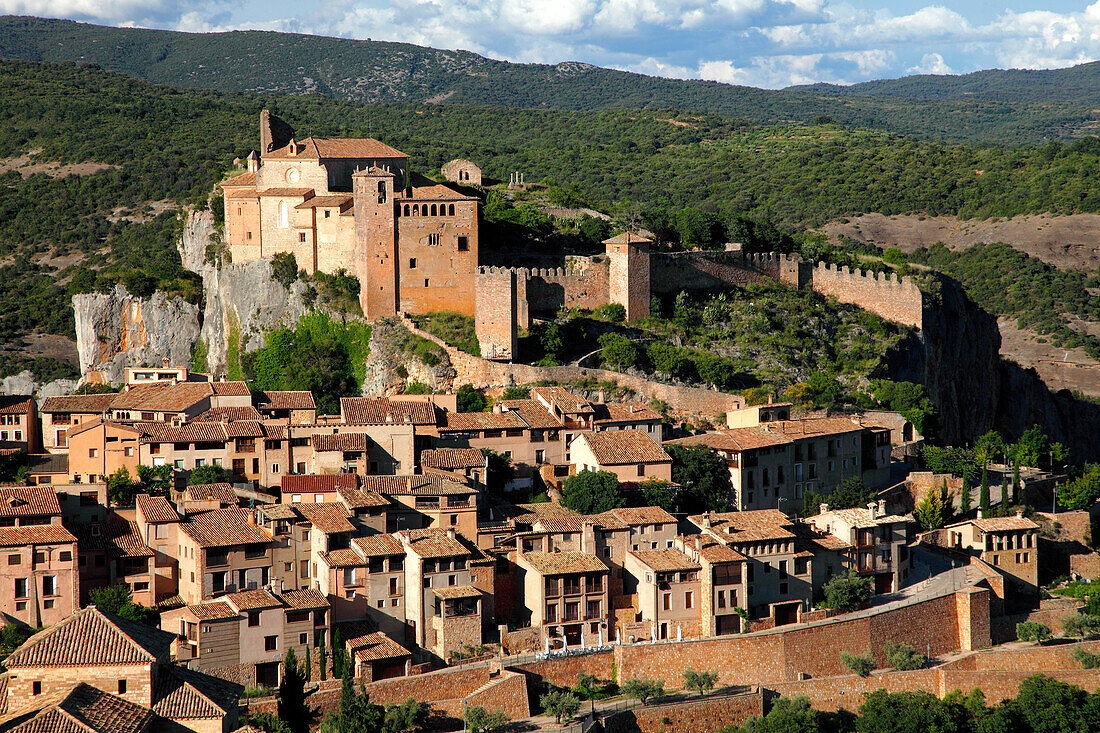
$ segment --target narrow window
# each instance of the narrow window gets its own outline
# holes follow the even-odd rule
[[[458,251],[469,251],[469,240],[468,236],[460,236],[457,238],[458,242],[457,247]]]
[[[409,268],[414,270],[417,266],[417,262],[416,258],[410,258],[409,261]]]

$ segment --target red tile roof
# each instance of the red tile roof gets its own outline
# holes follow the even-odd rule
[[[263,419],[261,415],[253,406],[229,406],[211,408],[197,416],[192,418],[191,422],[215,422],[238,421],[259,421]]]
[[[233,609],[229,604],[224,601],[211,601],[195,605],[187,606],[187,610],[191,612],[199,621],[209,621],[235,619],[239,617],[239,612]]]
[[[295,143],[301,147],[301,152],[292,153],[289,145],[263,154],[263,159],[385,159],[408,158],[408,155],[373,138],[324,138],[308,137]]]
[[[348,511],[343,504],[333,503],[301,503],[295,507],[315,528],[326,535],[335,533],[354,532],[357,528],[348,520]]]
[[[607,566],[597,556],[579,552],[558,552],[552,553],[531,552],[522,554],[523,559],[532,566],[535,570],[544,575],[566,574],[607,571]]]
[[[141,423],[135,426],[143,433],[142,442],[147,443],[154,442],[158,443],[179,442],[183,443],[204,442],[225,442],[230,439],[225,423],[215,422],[190,422],[176,427],[166,423]]]
[[[19,517],[49,515],[61,515],[61,508],[55,490],[49,486],[38,486],[34,487],[6,487],[0,488],[0,517]]]
[[[670,549],[627,551],[642,563],[655,571],[661,572],[686,570],[697,570],[702,569],[700,565],[682,552]]]
[[[0,394],[0,414],[21,414],[26,413],[35,406],[34,397],[26,395],[6,395]]]
[[[348,452],[368,452],[375,443],[367,433],[340,433],[338,434],[317,434],[312,437],[312,445],[315,451],[322,452],[331,452],[335,451]]]
[[[180,523],[180,530],[201,547],[222,547],[243,544],[268,543],[272,540],[262,529],[248,521],[250,510],[235,508],[224,508],[193,515],[188,522]]]
[[[448,430],[491,430],[524,429],[529,427],[520,415],[511,411],[502,413],[475,412],[463,413],[447,412],[445,427]]]
[[[102,394],[71,395],[48,397],[43,402],[40,412],[47,413],[81,413],[96,414],[109,410],[118,393],[100,393]]]
[[[563,427],[562,422],[553,416],[544,404],[534,399],[519,399],[515,400],[503,400],[498,403],[500,411],[513,412],[521,417],[528,426],[534,429],[559,429]]]
[[[648,407],[646,404],[638,402],[624,402],[620,403],[593,404],[595,422],[599,424],[624,423],[661,420],[662,415]]]
[[[245,381],[218,381],[211,383],[214,394],[221,396],[251,396],[251,393]]]
[[[255,172],[245,172],[234,176],[232,176],[222,181],[220,185],[223,187],[244,186],[255,186]]]
[[[116,400],[111,404],[112,409],[176,412],[181,412],[210,397],[215,392],[209,382],[184,382],[175,384],[161,383],[134,386],[116,395]]]
[[[435,407],[427,402],[391,400],[387,398],[345,397],[340,399],[342,419],[348,424],[367,425],[377,425],[407,423],[418,425],[436,425]]]
[[[113,514],[107,524],[107,541],[116,553],[124,557],[131,557],[146,558],[153,557],[155,553],[146,544],[136,523],[132,520],[128,520]]]
[[[348,548],[342,548],[329,551],[322,554],[323,559],[330,568],[360,567],[366,565],[367,561],[358,554],[354,549]]]
[[[121,618],[89,606],[77,612],[55,625],[33,635],[4,661],[8,669],[22,669],[30,667],[58,667],[145,664],[167,659],[174,635],[140,623]]]
[[[165,523],[178,522],[180,517],[176,510],[166,498],[159,496],[152,496],[145,494],[138,494],[135,499],[136,504],[148,522],[153,523]]]
[[[381,632],[374,632],[364,636],[348,639],[345,643],[346,648],[351,651],[359,661],[374,661],[402,657],[412,655],[409,651]]]
[[[631,526],[654,524],[671,524],[675,525],[676,521],[675,517],[661,507],[652,506],[646,507],[630,507],[616,508],[596,516],[601,517],[610,515]]]
[[[635,463],[650,463],[671,462],[671,458],[655,440],[647,432],[636,430],[621,430],[596,433],[584,432],[577,436],[587,444],[599,465],[619,465]]]
[[[215,501],[232,505],[237,503],[238,497],[229,483],[215,483],[213,484],[196,484],[190,485],[185,489],[184,496],[191,501]]]
[[[433,558],[476,554],[466,546],[457,534],[454,538],[450,537],[445,529],[417,529],[415,530],[403,530],[394,534],[410,547],[412,551],[423,558]]]
[[[157,675],[152,709],[158,716],[172,721],[193,720],[199,721],[210,720],[221,726],[222,720],[231,708],[235,708],[242,689],[240,685],[199,672],[175,665],[170,665]]]
[[[57,544],[64,544],[77,542],[76,537],[60,524],[53,524],[49,525],[36,525],[21,527],[0,527],[0,547],[17,547],[34,545]]]
[[[283,603],[267,590],[257,589],[228,594],[221,598],[240,611],[245,611],[281,607]]]
[[[255,396],[255,402],[260,409],[267,410],[308,410],[315,409],[315,401],[311,391],[258,391]]]
[[[307,589],[284,591],[278,594],[287,607],[295,609],[306,610],[328,608],[330,604],[325,596],[317,590],[312,588]]]
[[[355,537],[352,541],[365,557],[396,555],[403,555],[405,551],[400,541],[390,534],[379,534],[365,537]]]
[[[485,455],[477,448],[438,448],[423,451],[421,455],[421,463],[423,467],[446,469],[450,470],[484,466],[486,459]]]
[[[118,696],[108,693],[84,683],[78,683],[62,693],[39,698],[21,711],[14,711],[5,717],[9,719],[17,719],[38,710],[34,716],[12,727],[4,726],[4,730],[14,733],[142,733],[148,729],[154,718],[154,711]]]
[[[789,444],[793,442],[792,438],[774,430],[770,432],[757,427],[731,429],[718,432],[710,432],[667,441],[666,444],[685,445],[704,445],[714,450],[734,453],[766,447]]]
[[[537,387],[530,390],[531,397],[546,404],[554,404],[563,414],[585,414],[594,412],[592,405],[583,397],[577,395],[562,387],[553,386],[551,387]]]
[[[286,474],[281,477],[281,489],[284,494],[288,492],[331,492],[336,490],[338,486],[353,488],[358,488],[358,477],[354,474]]]
[[[652,240],[638,234],[631,232],[623,232],[611,238],[604,240],[603,244],[651,244]]]

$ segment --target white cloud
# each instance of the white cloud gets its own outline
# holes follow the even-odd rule
[[[948,74],[952,73],[952,69],[945,61],[942,55],[938,53],[929,53],[923,55],[919,64],[908,68],[906,72],[912,74]]]

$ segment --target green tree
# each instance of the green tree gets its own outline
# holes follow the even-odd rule
[[[1024,680],[1020,686],[1017,695],[1010,704],[1024,719],[1031,730],[1040,732],[1073,731],[1100,731],[1100,696],[1090,695],[1079,687],[1062,682],[1038,673]]]
[[[286,723],[290,733],[309,733],[310,728],[318,716],[317,710],[308,705],[305,689],[306,680],[293,649],[289,648],[285,656],[283,664],[283,676],[278,689],[278,718]]]
[[[601,362],[608,368],[623,370],[636,366],[639,360],[639,351],[636,345],[627,337],[616,333],[605,333],[598,338],[597,342],[601,348]]]
[[[913,646],[906,643],[887,642],[883,649],[886,659],[887,665],[898,670],[913,670],[922,668],[926,662],[925,657],[916,651]]]
[[[856,610],[871,599],[872,591],[872,583],[870,579],[860,576],[850,569],[844,574],[835,576],[823,586],[826,607],[838,610],[842,612],[850,612]]]
[[[987,465],[992,462],[1003,456],[1006,451],[1006,446],[1003,438],[999,432],[992,430],[976,439],[974,447],[974,453],[977,460],[983,464]]]
[[[118,469],[108,477],[107,482],[108,497],[109,503],[115,506],[128,506],[133,503],[136,488],[127,468],[123,466]]]
[[[199,485],[228,482],[230,478],[230,474],[224,467],[211,464],[200,466],[193,468],[188,478],[188,485]]]
[[[709,511],[725,511],[729,506],[729,499],[732,489],[729,471],[724,461],[717,453],[702,445],[688,446],[672,444],[665,446],[666,451],[672,459],[672,480],[680,485],[680,510],[690,513],[697,513]]]
[[[466,708],[463,718],[469,733],[491,733],[501,729],[509,723],[510,719],[505,713],[498,711],[491,712],[480,706],[472,706]]]
[[[841,659],[843,664],[855,673],[862,677],[867,677],[876,668],[877,664],[873,656],[870,652],[855,655],[845,652],[841,652]]]
[[[602,471],[598,472],[583,471],[567,478],[563,483],[561,504],[582,514],[596,514],[626,505],[625,499],[619,494],[619,481],[614,473]]]
[[[1041,645],[1046,641],[1052,638],[1052,634],[1049,627],[1039,622],[1026,621],[1017,623],[1016,628],[1017,638],[1023,641],[1034,641]]]
[[[648,700],[654,697],[658,697],[664,694],[664,681],[638,678],[633,678],[625,682],[621,687],[621,691],[627,696],[640,700],[643,706],[646,705]]]
[[[265,733],[290,733],[290,729],[285,722],[281,720],[274,714],[270,712],[256,712],[248,714],[242,721],[242,724],[251,726]]]
[[[341,695],[335,716],[330,716],[324,727],[331,729],[331,733],[382,733],[385,724],[386,712],[383,706],[370,703],[369,697],[360,683],[360,689],[356,690],[350,664],[345,666],[345,674],[342,679]]]
[[[1020,501],[1020,491],[1021,487],[1020,482],[1020,469],[1019,464],[1013,464],[1012,485],[1012,493],[1011,497],[1013,505],[1019,505]]]
[[[1100,616],[1079,613],[1063,619],[1062,624],[1065,636],[1083,638],[1088,639],[1100,636]]]
[[[944,523],[944,506],[942,502],[940,492],[930,487],[925,497],[914,510],[914,518],[923,531],[942,527]]]
[[[425,703],[416,700],[410,697],[404,703],[387,705],[385,709],[385,719],[384,730],[388,733],[416,733],[424,729],[427,723],[430,712],[430,706]]]
[[[572,692],[561,690],[552,690],[540,697],[540,703],[546,713],[554,716],[558,725],[571,719],[580,709],[581,702]]]
[[[483,412],[486,408],[486,403],[484,395],[481,391],[468,384],[462,384],[456,392],[457,412]]]
[[[150,623],[154,621],[152,610],[141,605],[133,602],[131,589],[128,584],[123,583],[117,585],[91,589],[89,596],[89,602],[101,610],[128,619],[144,623]]]
[[[340,630],[336,629],[333,633],[333,647],[331,652],[332,660],[332,670],[334,678],[343,678],[344,674],[345,658],[346,652],[341,637]]]
[[[1091,653],[1079,646],[1074,648],[1073,657],[1081,664],[1084,669],[1093,669],[1100,668],[1100,653]]]
[[[530,399],[530,390],[528,387],[520,386],[511,386],[504,389],[501,399],[504,400],[509,400]]]
[[[156,495],[166,495],[171,485],[172,471],[172,466],[168,465],[156,466],[138,465],[137,470],[138,478],[146,492]]]
[[[962,733],[967,730],[967,714],[962,704],[950,704],[925,691],[888,693],[881,689],[867,694],[860,708],[856,728],[859,733]]]
[[[972,491],[969,483],[964,481],[960,493],[960,514],[966,516],[970,511],[972,507]]]
[[[481,452],[486,456],[488,469],[486,482],[488,491],[497,496],[502,496],[506,486],[514,480],[516,471],[509,457],[484,447]]]
[[[595,675],[582,672],[577,675],[574,690],[578,697],[585,700],[593,700],[598,691],[599,680]]]
[[[306,679],[307,682],[312,680],[312,664],[310,647],[307,643],[305,647],[305,656],[303,662],[303,668]]]
[[[1080,476],[1059,486],[1057,490],[1058,501],[1062,508],[1072,510],[1085,510],[1092,506],[1100,497],[1100,464],[1087,464]]]
[[[702,698],[706,691],[713,689],[717,683],[718,679],[718,671],[708,671],[698,672],[691,669],[686,669],[683,673],[684,688],[691,690],[697,690]]]
[[[988,477],[988,471],[987,466],[983,464],[981,470],[981,483],[979,493],[979,507],[984,515],[988,515],[990,504],[990,489]]]
[[[767,714],[762,717],[751,718],[744,725],[737,729],[737,733],[817,733],[822,730],[819,713],[813,709],[809,700],[805,695],[792,698],[781,697],[775,700]],[[733,729],[724,729],[723,733],[734,733]]]
[[[326,681],[328,678],[328,672],[327,665],[328,663],[325,642],[323,635],[318,640],[318,660],[320,676],[321,681]]]
[[[1031,467],[1038,468],[1042,457],[1048,455],[1050,451],[1050,443],[1049,438],[1038,425],[1033,425],[1023,433],[1018,441],[1012,445],[1009,452],[1012,459],[1015,464]]]
[[[862,508],[877,498],[877,492],[866,487],[861,477],[857,476],[849,476],[842,481],[840,485],[828,495],[827,502],[831,510],[853,508]]]

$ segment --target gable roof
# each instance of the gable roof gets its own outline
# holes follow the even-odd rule
[[[486,458],[479,448],[437,448],[423,451],[421,455],[421,465],[426,468],[455,469],[479,467],[485,464]]]
[[[11,728],[4,727],[10,733],[140,733],[147,730],[154,717],[153,711],[130,701],[81,682],[59,693],[35,700],[26,708],[12,712],[0,720],[0,724],[34,714]]]
[[[597,556],[579,552],[557,552],[551,553],[529,552],[522,554],[523,559],[527,562],[538,572],[545,575],[608,571],[607,566]]]
[[[37,486],[33,487],[0,487],[0,517],[19,517],[45,515],[60,515],[61,509],[56,493],[52,486]]]
[[[503,400],[497,403],[501,412],[512,412],[519,415],[528,426],[533,429],[559,429],[563,427],[562,422],[550,413],[547,406],[535,399],[517,399],[513,400]]]
[[[309,137],[295,142],[303,150],[293,154],[289,144],[283,147],[263,154],[263,159],[337,159],[408,158],[408,155],[374,138],[325,138]]]
[[[43,402],[40,412],[47,413],[87,413],[92,414],[101,413],[109,409],[119,393],[110,392],[108,393],[56,396],[46,398]]]
[[[635,463],[651,463],[670,462],[671,458],[664,450],[647,432],[638,430],[623,430],[594,433],[588,432],[579,433],[578,438],[586,443],[599,465],[619,465]]]
[[[123,557],[153,557],[154,553],[146,543],[135,521],[126,519],[113,513],[109,518],[107,524],[106,541],[115,553]]]
[[[452,538],[445,529],[411,529],[398,531],[395,535],[408,545],[410,549],[422,558],[432,558],[476,554],[466,546],[457,534]]]
[[[699,570],[702,566],[677,549],[670,549],[647,550],[633,550],[627,552],[654,571],[663,572],[685,570]]]
[[[271,542],[271,538],[256,525],[249,522],[249,510],[233,507],[203,512],[192,516],[191,520],[180,524],[180,530],[201,547],[219,547],[242,544],[265,543]]]
[[[236,505],[238,498],[231,485],[232,484],[224,483],[198,484],[189,485],[184,491],[185,499],[192,501],[215,501]]]
[[[564,388],[556,386],[531,388],[530,393],[533,398],[547,405],[552,404],[556,405],[563,414],[575,414],[590,413],[594,411],[592,405],[583,397],[577,395]]]
[[[331,492],[336,491],[338,487],[358,488],[359,481],[356,474],[285,474],[280,477],[281,490],[284,495],[289,492]]]
[[[88,606],[55,625],[33,635],[8,657],[4,664],[10,669],[33,667],[71,667],[75,666],[148,664],[167,658],[174,635],[146,625],[116,616],[100,610],[94,606]]]
[[[311,392],[306,390],[269,390],[267,391],[257,391],[254,395],[254,401],[258,408],[265,410],[282,410],[315,409],[315,401]]]
[[[173,664],[165,667],[158,675],[153,693],[153,711],[160,716],[171,720],[222,719],[236,704],[244,687],[237,684]]]
[[[25,413],[36,406],[33,397],[29,395],[8,395],[0,394],[0,414],[16,414]]]
[[[181,412],[209,397],[215,392],[209,382],[182,382],[180,383],[158,383],[133,386],[117,395],[111,406],[115,410],[121,409],[172,412]]]
[[[191,422],[218,422],[241,421],[259,421],[263,418],[256,408],[251,406],[225,406],[221,407],[213,407],[191,419]]]
[[[359,661],[371,661],[401,657],[411,655],[409,651],[382,632],[378,631],[346,640],[345,645]]]
[[[348,520],[348,511],[344,505],[339,503],[303,503],[296,505],[296,509],[318,530],[326,535],[337,533],[354,532],[357,528]]]
[[[603,519],[605,514],[613,517],[628,525],[635,526],[639,525],[676,523],[676,518],[660,506],[646,506],[644,507],[624,507],[612,509],[596,516]]]
[[[138,494],[135,499],[136,505],[141,511],[147,521],[153,523],[170,523],[179,521],[180,517],[176,510],[166,498],[161,496],[153,496],[146,494]]]
[[[614,402],[610,403],[597,403],[593,404],[595,424],[606,424],[628,422],[662,420],[662,415],[641,402]]]
[[[433,404],[421,401],[413,401],[391,400],[387,398],[359,397],[342,397],[340,401],[342,419],[348,424],[371,425],[398,424],[407,423],[415,425],[436,425],[435,409]]]
[[[375,442],[367,433],[338,433],[336,434],[316,434],[312,436],[312,445],[315,451],[322,452],[340,451],[345,452],[367,452]]]

